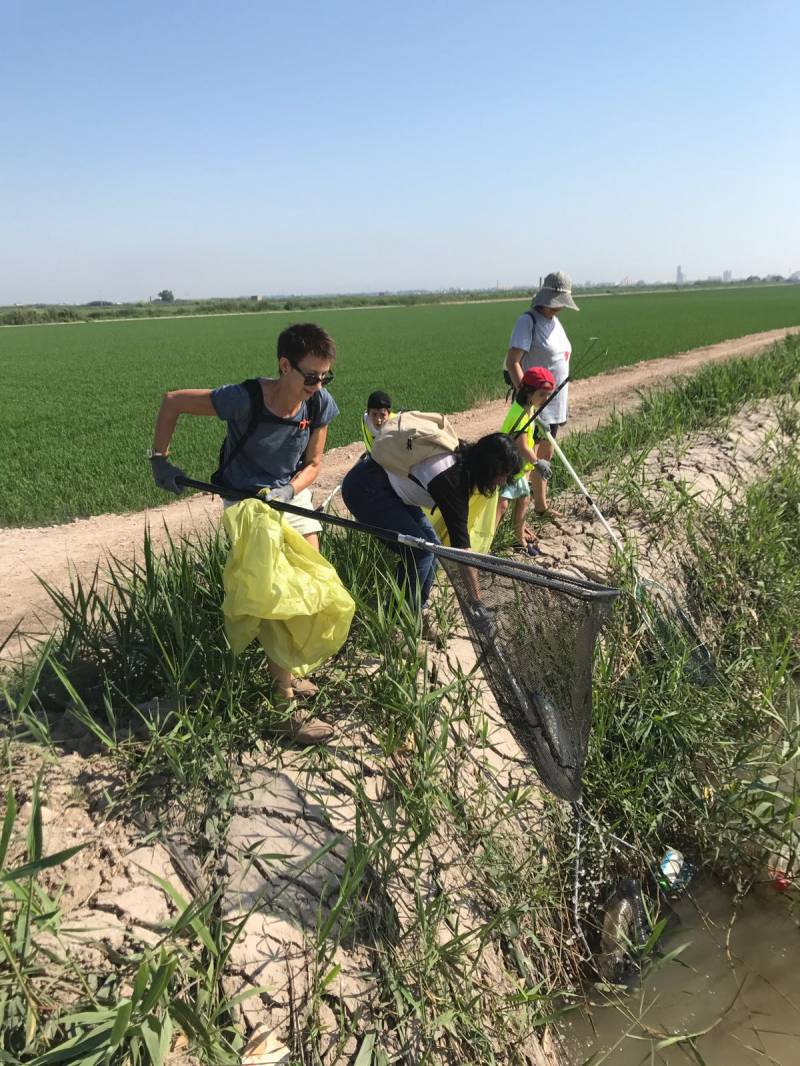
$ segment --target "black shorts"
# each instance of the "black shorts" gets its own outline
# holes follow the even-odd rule
[[[539,442],[545,439],[543,433],[538,424],[534,424],[534,442]],[[556,437],[560,427],[566,423],[551,423],[548,428],[551,435],[554,439]]]

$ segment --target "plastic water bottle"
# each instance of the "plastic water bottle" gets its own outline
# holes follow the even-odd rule
[[[663,890],[668,892],[676,890],[682,885],[685,860],[683,854],[676,849],[668,848],[660,864],[659,871],[659,885]]]

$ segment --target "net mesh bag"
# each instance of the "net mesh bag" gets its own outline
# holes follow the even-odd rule
[[[618,589],[506,559],[482,556],[480,569],[472,569],[478,580],[481,599],[478,608],[464,574],[464,567],[453,556],[440,558],[457,595],[470,635],[480,654],[480,665],[506,723],[550,791],[560,798],[574,801],[580,798],[582,772],[587,751],[592,715],[592,664],[595,641],[618,593]]]

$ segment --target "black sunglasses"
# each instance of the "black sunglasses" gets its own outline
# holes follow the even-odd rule
[[[320,384],[324,386],[333,381],[335,376],[333,372],[328,372],[324,374],[314,373],[306,373],[292,363],[291,367],[303,377],[305,385],[310,386]]]

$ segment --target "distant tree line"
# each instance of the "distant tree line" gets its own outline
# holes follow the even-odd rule
[[[297,311],[380,306],[407,306],[478,300],[519,299],[529,298],[537,285],[522,288],[397,292],[319,296],[257,297],[218,298],[202,300],[177,300],[169,289],[161,290],[153,300],[126,304],[114,304],[108,301],[95,300],[83,305],[54,305],[36,304],[0,309],[0,325],[15,325],[78,322],[89,322],[98,320],[240,313],[261,313],[267,311]],[[734,288],[739,284],[759,284],[792,283],[795,279],[771,275],[764,278],[753,276],[741,281],[728,283],[697,280],[680,286],[674,283],[646,285],[647,290],[685,290],[689,288]],[[642,291],[642,284],[623,287],[598,285],[582,289],[577,285],[574,292],[615,294]]]
[[[11,325],[42,324],[60,322],[75,322],[84,321],[87,316],[83,313],[81,308],[50,306],[22,306],[3,310],[0,314],[0,325]]]

